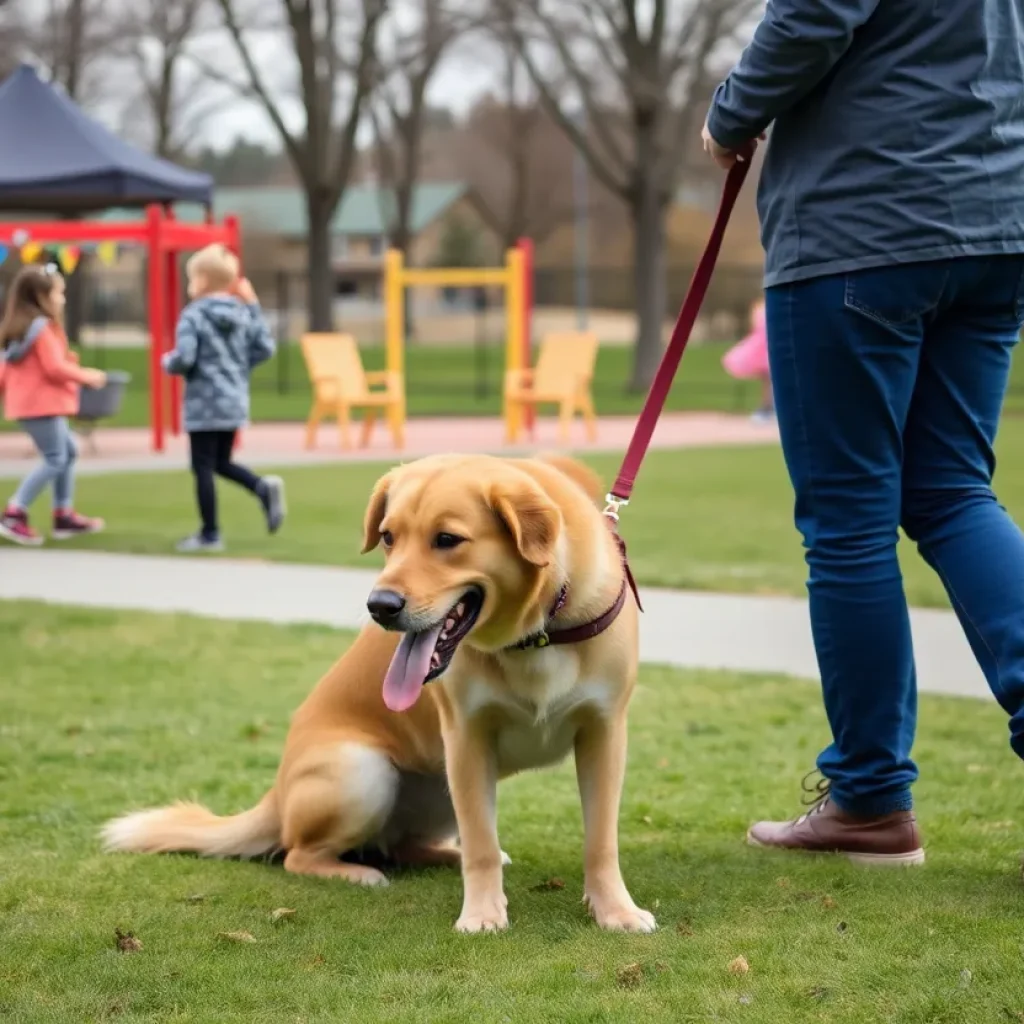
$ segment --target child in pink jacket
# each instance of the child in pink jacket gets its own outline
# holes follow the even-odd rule
[[[761,404],[752,417],[756,422],[771,422],[774,418],[774,406],[769,363],[764,300],[758,300],[751,309],[751,331],[746,337],[731,348],[723,358],[723,366],[732,377],[741,380],[756,379],[762,381],[762,393]]]
[[[32,546],[42,544],[42,536],[29,525],[28,509],[48,484],[53,487],[53,519],[51,537],[60,540],[100,531],[104,521],[80,515],[73,508],[74,463],[78,453],[67,419],[78,412],[80,385],[99,389],[107,380],[101,371],[79,367],[77,356],[71,351],[60,323],[65,303],[65,283],[56,268],[33,265],[22,268],[11,284],[0,330],[0,391],[3,395],[5,418],[17,421],[44,458],[23,480],[0,517],[0,537],[21,545]]]

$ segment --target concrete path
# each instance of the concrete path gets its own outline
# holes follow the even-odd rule
[[[204,616],[283,623],[311,623],[355,629],[366,621],[364,601],[375,577],[371,571],[246,561],[163,558],[64,551],[29,551],[4,547],[0,551],[0,599],[29,599],[102,608],[191,613]],[[795,599],[735,596],[642,588],[646,613],[642,616],[641,655],[646,662],[684,667],[787,674],[816,679],[816,665],[809,629],[806,602]],[[915,610],[912,617],[921,691],[966,696],[990,695],[952,612]]]
[[[534,438],[524,437],[518,446],[506,445],[503,422],[496,418],[419,418],[408,421],[405,449],[399,452],[393,448],[386,430],[379,425],[367,449],[340,450],[337,430],[333,425],[320,427],[317,448],[311,452],[304,449],[304,425],[297,423],[259,423],[244,430],[238,458],[257,467],[364,461],[396,462],[439,452],[486,452],[510,455],[557,449],[585,453],[624,453],[634,428],[635,417],[601,417],[596,442],[586,441],[581,423],[574,424],[569,444],[560,442],[556,422],[549,417],[539,417]],[[129,428],[99,429],[96,434],[96,451],[82,441],[78,474],[171,470],[180,470],[187,465],[187,437],[167,437],[164,454],[151,453],[149,430]],[[665,414],[660,418],[651,444],[655,448],[675,448],[778,444],[778,432],[774,424],[759,425],[742,416],[710,412]],[[22,476],[37,456],[28,438],[14,431],[0,433],[0,478]]]

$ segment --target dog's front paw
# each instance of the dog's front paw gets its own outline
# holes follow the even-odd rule
[[[455,926],[457,931],[468,934],[501,931],[508,928],[507,899],[502,893],[500,896],[475,902],[471,905],[465,906]]]
[[[652,913],[638,907],[631,902],[606,904],[595,900],[588,900],[591,914],[599,927],[606,930],[639,933],[650,933],[655,931],[657,927],[656,920]]]

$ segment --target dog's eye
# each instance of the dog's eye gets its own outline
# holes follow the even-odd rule
[[[394,540],[393,534],[389,531],[386,530],[381,532],[381,541],[384,547],[388,548],[392,547]]]
[[[466,539],[450,533],[442,532],[436,535],[434,539],[433,545],[435,549],[444,550],[451,550],[461,545]]]

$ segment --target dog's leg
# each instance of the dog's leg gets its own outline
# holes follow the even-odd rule
[[[394,859],[396,863],[406,867],[460,867],[462,862],[461,850],[455,845],[442,843],[434,844],[411,842],[402,845],[394,851]]]
[[[423,867],[441,866],[446,867],[460,867],[462,863],[462,849],[453,843],[411,843],[403,845],[396,850],[394,856],[396,863],[406,866]],[[512,862],[508,854],[501,849],[500,858],[502,866],[509,866]]]
[[[446,730],[444,740],[447,772],[459,830],[464,891],[463,907],[456,924],[457,931],[471,933],[502,930],[508,927],[507,900],[503,892],[502,856],[497,833],[496,810],[497,772],[493,753],[485,737],[462,722],[456,727]]]
[[[625,769],[626,749],[626,723],[624,711],[609,718],[595,716],[583,724],[576,738],[575,757],[584,821],[585,899],[598,925],[605,929],[638,932],[651,932],[657,927],[652,913],[637,907],[627,889],[621,874],[618,850],[618,816]]]
[[[376,749],[353,744],[344,744],[325,749],[298,766],[283,790],[283,844],[287,852],[284,869],[293,873],[336,878],[367,886],[388,885],[387,878],[381,871],[368,866],[341,862],[337,859],[344,853],[370,843],[381,831],[393,807],[398,788],[398,773],[388,757]]]

